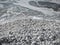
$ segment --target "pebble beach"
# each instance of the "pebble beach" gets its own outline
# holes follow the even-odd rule
[[[26,7],[28,6],[24,6],[24,3],[22,6],[17,3],[13,3],[15,2],[13,1],[12,0],[11,4],[11,6],[9,2],[9,6],[6,4],[5,8],[1,8],[0,6],[1,10],[0,15],[0,45],[60,45],[60,19],[59,15],[60,17],[60,12],[58,11],[54,11],[53,9],[49,9],[45,8],[46,9],[38,8],[36,6],[36,9],[30,8],[33,6]],[[31,1],[29,0],[25,1],[24,1],[21,3],[26,2],[27,5],[27,1]],[[45,10],[49,12],[51,13],[46,13]],[[4,3],[2,2],[0,2],[0,3]],[[6,8],[7,6],[8,8]],[[38,9],[40,10],[37,10]]]

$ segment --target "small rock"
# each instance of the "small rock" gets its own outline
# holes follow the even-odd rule
[[[52,39],[54,41],[58,38],[55,36],[53,36]]]
[[[41,29],[44,31],[46,31],[46,29]]]
[[[56,43],[53,44],[55,45],[60,45],[60,42],[56,42]]]
[[[8,38],[7,37],[3,37],[2,39],[1,37],[1,42],[4,43],[8,43]]]
[[[13,35],[12,34],[14,33],[10,31],[9,34]]]
[[[42,42],[46,40],[44,38],[40,38],[41,43]]]

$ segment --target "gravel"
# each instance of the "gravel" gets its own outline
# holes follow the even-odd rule
[[[11,22],[6,23],[2,25],[0,23],[0,45],[5,45],[3,44],[8,45],[45,45],[43,44],[48,45],[52,45],[50,44],[54,45],[58,45],[54,43],[60,42],[60,36],[59,38],[60,28],[60,23],[52,21],[47,21],[43,20],[45,21],[32,19],[28,18],[30,19],[24,19],[18,20]]]
[[[3,1],[0,0],[0,6],[1,4],[0,9],[0,45],[60,45],[60,22],[57,22],[59,20],[60,21],[60,16],[59,18],[60,14],[59,12],[48,9],[44,10],[46,8],[43,8],[43,9],[39,7],[40,8],[36,7],[32,7],[31,5],[28,5],[28,1],[31,1],[29,0],[24,1],[22,0],[15,1],[17,0],[10,0],[12,1],[8,0],[9,1],[5,0],[7,1],[1,0]],[[34,1],[34,6],[36,4]],[[26,7],[27,5],[27,9]],[[51,19],[53,20],[50,20]]]

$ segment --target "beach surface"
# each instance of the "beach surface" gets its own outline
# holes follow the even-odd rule
[[[9,0],[3,1],[5,0],[2,1],[0,0],[0,6],[1,4],[0,9],[0,45],[60,45],[60,10],[55,11],[53,8],[55,7],[51,8],[47,8],[46,6],[46,9],[43,5],[43,7],[37,7],[29,4],[29,1],[38,1],[36,0],[16,0],[18,1],[14,0]],[[50,1],[47,0],[45,1],[52,2],[55,4],[56,2],[57,6],[59,4],[59,0],[58,1],[52,0],[53,1],[48,0]],[[35,6],[35,3],[34,4]]]

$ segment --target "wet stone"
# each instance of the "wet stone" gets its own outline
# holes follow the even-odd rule
[[[60,7],[60,4],[50,2],[38,1],[39,2],[33,1],[29,1],[29,4],[33,6],[40,7],[51,8],[55,11],[58,11]]]
[[[33,6],[39,7],[37,4],[37,2],[33,1],[29,1],[29,4]]]
[[[60,9],[60,4],[50,2],[38,1],[39,6],[40,5],[43,5],[43,7],[51,8],[55,11],[58,11],[59,7]]]

